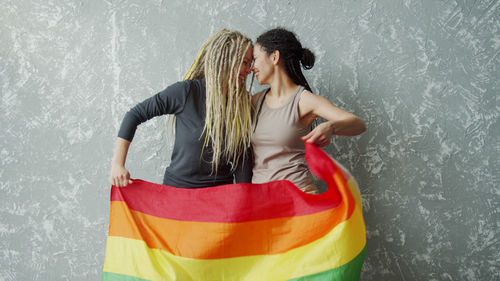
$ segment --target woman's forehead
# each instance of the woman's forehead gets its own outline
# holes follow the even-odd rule
[[[262,46],[260,44],[256,43],[253,48],[253,52],[254,54],[258,53],[263,52]]]
[[[245,58],[250,59],[252,59],[253,49],[254,49],[253,46],[249,46],[249,47],[245,55]]]

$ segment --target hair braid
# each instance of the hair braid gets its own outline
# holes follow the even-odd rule
[[[249,93],[246,89],[246,77],[240,84],[239,79],[239,71],[247,51],[252,45],[251,40],[239,32],[223,29],[214,35],[206,42],[192,66],[185,79],[197,79],[205,77],[206,81],[206,115],[203,133],[205,134],[204,149],[211,144],[212,156],[211,161],[213,171],[217,172],[218,166],[232,161],[233,170],[246,154],[247,149],[250,145],[251,123],[251,103]]]

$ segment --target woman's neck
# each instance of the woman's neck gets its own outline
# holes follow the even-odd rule
[[[274,97],[280,98],[281,97],[286,97],[294,93],[298,85],[293,82],[293,81],[286,73],[283,69],[282,69],[275,71],[275,74],[270,84],[270,90],[268,94]]]

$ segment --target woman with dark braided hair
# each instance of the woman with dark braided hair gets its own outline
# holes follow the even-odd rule
[[[123,187],[132,183],[129,172],[124,166],[129,147],[138,125],[156,116],[171,114],[175,115],[175,139],[170,166],[166,168],[162,184],[176,187],[187,188],[207,187],[238,182],[251,182],[251,165],[246,156],[250,146],[251,124],[251,106],[250,95],[246,88],[246,78],[249,73],[252,60],[252,41],[241,33],[224,29],[215,34],[206,42],[185,78],[185,81],[177,82],[155,95],[138,104],[125,114],[116,141],[110,176],[113,185]]]
[[[301,65],[305,70],[313,67],[315,60],[314,54],[308,49],[304,48],[293,33],[282,28],[277,28],[268,31],[259,36],[256,41],[253,52],[254,63],[252,69],[258,80],[259,84],[265,84],[271,87],[252,96],[252,102],[255,108],[255,118],[252,138],[251,142],[254,155],[254,161],[252,183],[259,183],[287,179],[305,192],[312,193],[319,193],[315,185],[304,158],[304,141],[311,142],[321,147],[328,145],[332,135],[339,135],[352,136],[365,132],[365,123],[359,117],[336,106],[327,99],[313,93],[301,70]],[[312,122],[319,117],[328,120],[311,129]]]

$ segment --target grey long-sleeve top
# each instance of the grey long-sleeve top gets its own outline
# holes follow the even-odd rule
[[[212,171],[211,156],[211,146],[205,147],[201,156],[204,138],[203,129],[205,120],[206,100],[205,79],[189,80],[175,83],[164,90],[138,104],[125,114],[117,137],[132,141],[138,125],[154,117],[167,114],[175,114],[176,118],[175,133],[175,140],[170,165],[166,169],[163,180],[163,184],[176,187],[187,188],[199,188],[234,183],[251,182],[252,174],[252,159],[250,150],[245,159],[236,168],[234,173],[231,172],[231,164],[224,161],[219,165],[217,175]]]

